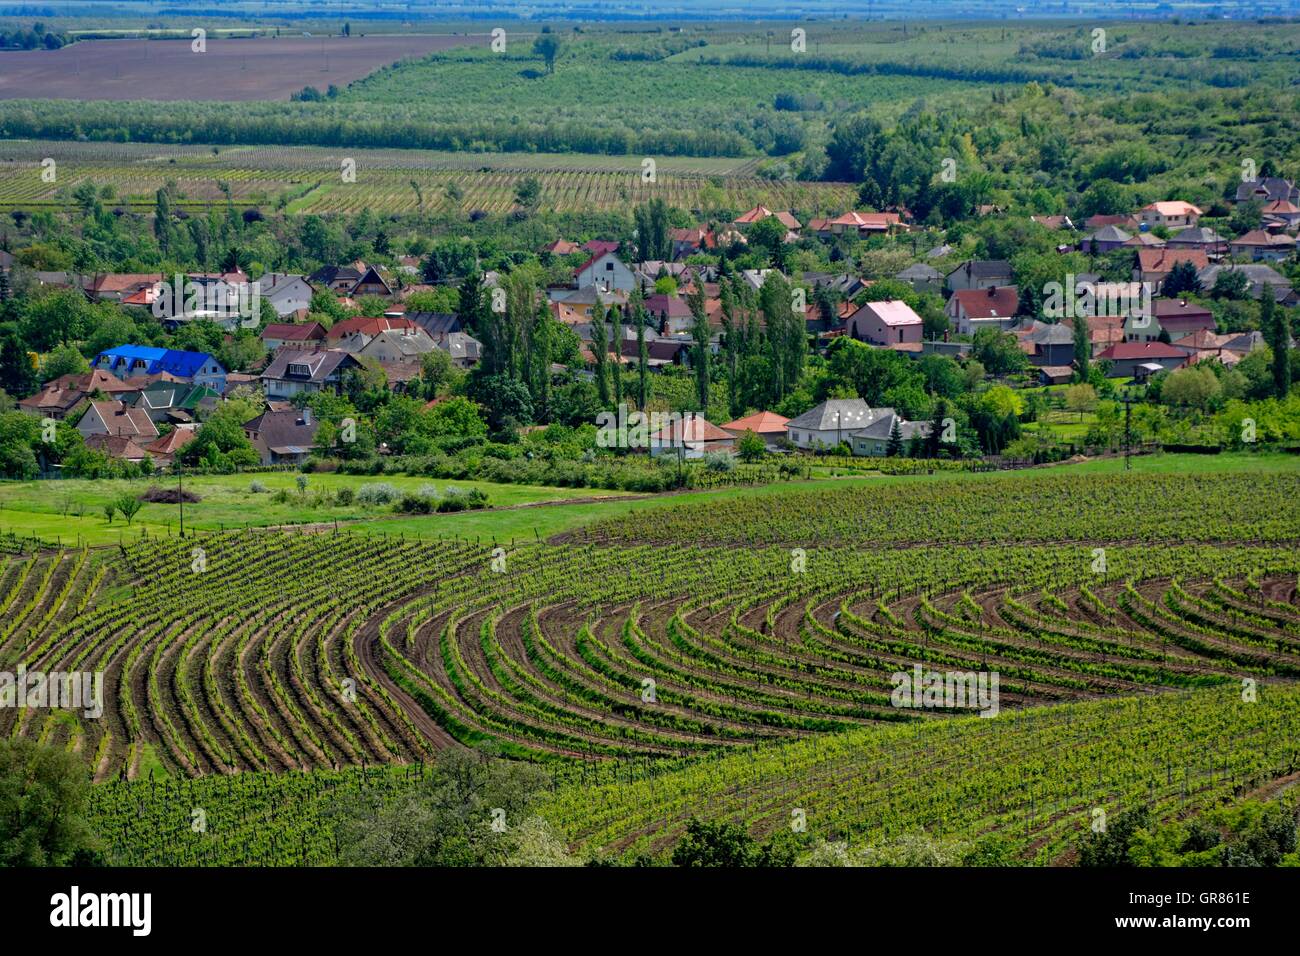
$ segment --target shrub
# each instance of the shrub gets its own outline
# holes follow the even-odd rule
[[[355,498],[355,493],[353,489],[349,487],[339,488],[336,494],[336,499],[339,505],[348,505],[352,504]]]
[[[366,505],[385,504],[395,501],[401,496],[397,488],[390,483],[384,482],[362,484],[356,491],[356,500]]]
[[[262,481],[255,479],[250,483],[249,490],[251,494],[258,494],[265,493],[269,490]]]

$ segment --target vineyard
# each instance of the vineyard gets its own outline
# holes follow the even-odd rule
[[[947,476],[838,490],[794,490],[630,513],[563,540],[515,545],[330,531],[230,531],[151,539],[107,550],[14,550],[0,557],[0,664],[7,671],[103,673],[103,717],[64,709],[0,708],[0,733],[37,739],[80,755],[100,782],[96,798],[126,836],[166,830],[146,792],[225,794],[237,816],[216,848],[127,841],[148,860],[324,862],[332,848],[303,813],[338,787],[398,787],[443,748],[491,743],[504,756],[550,764],[561,778],[549,813],[583,845],[660,853],[699,807],[769,830],[796,805],[841,837],[919,827],[964,838],[1008,827],[1042,863],[1057,857],[1080,809],[1147,789],[1170,811],[1256,785],[1294,766],[1300,703],[1300,552],[1293,476],[1229,474]],[[915,668],[999,675],[998,719],[980,720],[974,700],[937,710],[896,706],[895,675]],[[979,753],[979,786],[928,787],[964,753]],[[294,836],[250,839],[248,828],[266,812],[288,816]],[[1248,678],[1263,704],[1230,708]],[[305,809],[284,810],[286,787]],[[159,762],[171,779],[150,780]]]
[[[776,207],[838,212],[852,203],[852,187],[840,184],[769,181],[755,175],[756,159],[665,157],[656,160],[655,182],[642,182],[642,157],[569,154],[517,154],[399,150],[331,150],[306,147],[246,147],[144,146],[136,144],[15,141],[0,144],[0,207],[32,209],[71,207],[73,190],[84,181],[112,188],[113,204],[139,211],[151,211],[156,191],[174,180],[180,195],[173,204],[194,209],[225,201],[219,183],[228,183],[234,203],[306,213],[356,213],[366,208],[379,213],[467,214],[475,210],[501,214],[515,209],[515,190],[522,180],[533,175],[541,182],[541,207],[558,212],[619,211],[657,196],[687,210],[717,206],[741,211],[761,202]],[[43,159],[55,161],[56,181],[43,180]],[[355,181],[344,181],[343,162],[355,163]]]

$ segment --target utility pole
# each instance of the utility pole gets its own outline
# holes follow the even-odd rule
[[[1131,407],[1134,400],[1130,391],[1126,389],[1121,400],[1125,407],[1125,471],[1131,470]]]

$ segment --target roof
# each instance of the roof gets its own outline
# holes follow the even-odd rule
[[[166,435],[160,437],[146,446],[145,450],[152,454],[167,456],[173,456],[197,436],[197,428],[180,426],[175,428]]]
[[[860,229],[886,229],[890,226],[901,224],[899,213],[862,212],[852,211],[829,220],[829,225],[838,225],[849,226]]]
[[[857,430],[865,427],[873,421],[875,416],[868,404],[862,399],[831,399],[818,405],[787,423],[789,428],[823,431],[839,429],[844,431]]]
[[[1100,228],[1085,238],[1085,242],[1093,241],[1106,242],[1126,242],[1132,239],[1132,235],[1116,225],[1112,224]]]
[[[969,260],[956,266],[946,274],[950,277],[959,272],[965,271],[970,277],[983,279],[990,278],[1010,277],[1012,273],[1011,264],[1006,260]]]
[[[686,418],[673,418],[666,427],[650,436],[652,441],[663,443],[724,441],[729,442],[734,441],[735,436],[710,423],[700,415],[689,413]]]
[[[313,444],[319,427],[319,419],[314,416],[304,416],[302,410],[295,409],[286,411],[266,411],[242,425],[244,431],[254,433],[259,441],[271,450],[284,454],[297,454],[309,450]]]
[[[1185,358],[1187,354],[1186,350],[1158,341],[1150,342],[1121,342],[1113,344],[1099,354],[1096,358],[1109,360],[1160,359]]]
[[[348,352],[338,349],[304,349],[288,347],[283,347],[277,350],[269,365],[262,375],[262,379],[275,379],[296,378],[301,380],[302,376],[289,374],[288,368],[290,364],[307,366],[310,381],[322,382],[340,367],[357,361]]]
[[[854,433],[853,438],[888,440],[891,436],[895,423],[899,426],[900,437],[904,440],[908,440],[918,435],[927,436],[931,430],[928,422],[907,422],[891,407],[875,408],[876,419],[868,426]]]
[[[1033,343],[1039,345],[1064,345],[1073,343],[1073,330],[1060,323],[1037,323],[1026,337]]]
[[[613,252],[617,251],[620,245],[618,241],[593,239],[583,244],[580,249],[588,252],[597,257],[606,252]]]
[[[358,334],[373,337],[384,331],[416,331],[417,325],[407,317],[369,317],[357,316],[335,323],[327,333],[326,340],[334,340]]]
[[[1142,207],[1142,211],[1153,211],[1162,216],[1168,217],[1185,216],[1191,214],[1199,216],[1204,214],[1201,209],[1190,203],[1178,200],[1179,201],[1157,201]]]
[[[433,351],[436,347],[431,337],[426,334],[414,335],[386,331],[378,334],[362,349],[362,354],[370,354],[382,344],[388,344],[404,356],[415,356]]]
[[[1297,244],[1293,237],[1283,234],[1274,234],[1259,230],[1253,230],[1231,241],[1230,245],[1270,247],[1293,247]]]
[[[165,372],[184,379],[191,378],[206,364],[210,362],[215,364],[215,360],[210,354],[127,344],[103,351],[97,356],[94,364],[98,365],[101,359],[106,357],[115,364],[121,359],[125,359],[132,364],[137,360],[146,363],[146,374]]]
[[[462,331],[463,326],[460,318],[456,313],[422,312],[417,311],[406,313],[406,319],[413,322],[432,337]]]
[[[1300,213],[1300,207],[1287,200],[1274,200],[1263,207],[1262,212],[1268,214],[1295,214]]]
[[[1184,300],[1168,299],[1157,299],[1152,302],[1154,315],[1163,322],[1170,318],[1209,318],[1213,326],[1213,314],[1209,309],[1201,305]]]
[[[898,273],[895,278],[906,281],[917,280],[929,280],[941,278],[942,274],[936,269],[926,263],[914,263]]]
[[[1208,266],[1197,274],[1204,286],[1212,286],[1220,273],[1224,271],[1237,271],[1245,274],[1251,286],[1262,283],[1291,289],[1291,282],[1270,266],[1262,263],[1246,264],[1216,264]]]
[[[855,313],[855,317],[865,312],[870,314],[883,324],[890,327],[902,327],[922,324],[922,319],[902,300],[882,300],[866,303]]]
[[[87,437],[84,442],[85,446],[93,450],[102,452],[113,458],[135,461],[143,460],[150,457],[149,453],[144,448],[131,438],[125,436],[102,434],[98,434]]]
[[[78,389],[85,392],[103,391],[107,394],[135,391],[136,387],[128,384],[108,371],[101,369],[94,369],[87,373],[71,373],[60,377],[47,384],[63,389]]]
[[[264,329],[260,337],[265,340],[302,341],[324,339],[326,334],[324,327],[317,322],[308,323],[269,323]]]
[[[771,411],[761,411],[725,424],[719,427],[729,432],[738,432],[751,431],[761,435],[767,433],[783,433],[790,420]]]
[[[1170,249],[1166,248],[1154,249],[1142,248],[1137,251],[1140,272],[1167,273],[1180,263],[1190,262],[1197,270],[1207,267],[1209,263],[1205,251],[1197,249]]]
[[[574,270],[575,277],[586,271],[607,255],[613,255],[617,261],[617,256],[613,250],[606,250],[597,253],[593,253],[592,256]]]
[[[158,434],[157,428],[143,408],[131,407],[120,401],[111,400],[94,402],[90,406],[99,416],[108,430],[108,434],[135,437],[155,438]]]
[[[1204,226],[1190,226],[1184,228],[1170,238],[1169,242],[1192,243],[1210,245],[1219,244],[1226,241],[1211,228]]]
[[[986,289],[960,290],[952,294],[970,319],[1010,318],[1015,315],[1019,307],[1019,300],[1016,288],[1012,286],[991,286]]]
[[[580,251],[580,247],[576,244],[563,239],[557,239],[542,247],[541,252],[559,255],[567,255]]]

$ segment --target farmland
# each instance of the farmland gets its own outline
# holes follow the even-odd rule
[[[284,100],[305,86],[343,86],[393,62],[468,42],[466,37],[409,35],[377,37],[264,37],[256,39],[211,38],[202,52],[193,49],[189,38],[170,40],[93,40],[79,42],[54,51],[0,52],[0,99],[30,98],[36,90],[44,98],[78,100],[219,100],[223,101]]]
[[[104,672],[104,718],[27,708],[0,712],[0,731],[68,749],[102,782],[94,796],[115,852],[134,862],[328,862],[329,840],[306,835],[321,801],[358,784],[361,762],[376,785],[399,791],[442,749],[490,743],[500,754],[553,767],[559,784],[545,811],[576,846],[659,854],[700,806],[764,832],[799,805],[829,834],[893,834],[918,826],[950,839],[1006,830],[1036,862],[1057,860],[1086,809],[1148,791],[1162,814],[1213,804],[1295,767],[1295,681],[1300,678],[1300,575],[1294,471],[1222,468],[1180,484],[1185,502],[1163,514],[1152,505],[1170,494],[1168,473],[1085,473],[862,481],[851,488],[722,495],[702,513],[690,501],[596,523],[585,535],[504,547],[391,533],[230,531],[132,541],[119,548],[9,554],[0,565],[0,653],[11,670]],[[917,666],[1001,674],[1000,716],[984,722],[969,705],[946,711],[897,708],[890,675]],[[1001,753],[1020,749],[1038,784],[1018,791],[1012,777],[988,770],[974,802],[958,800],[953,754],[976,748],[998,767]],[[136,800],[195,792],[225,825],[201,848],[175,836],[175,800],[154,803],[133,823],[120,816]],[[298,827],[254,836],[247,828],[287,792],[301,794]],[[976,498],[1090,502],[1063,515],[974,508]],[[1234,706],[1245,678],[1261,687],[1258,708]],[[694,524],[694,546],[667,540],[679,519]],[[1075,763],[1048,767],[1067,738]],[[1157,735],[1151,748],[1129,747],[1126,735]],[[782,514],[798,515],[807,531],[792,536]],[[1181,509],[1202,515],[1193,536]]]
[[[641,157],[568,154],[477,154],[416,150],[335,150],[307,147],[236,147],[215,149],[192,146],[27,141],[0,143],[0,208],[65,209],[72,205],[72,191],[83,182],[110,189],[117,207],[142,212],[151,210],[156,191],[172,180],[177,184],[179,208],[204,209],[225,201],[217,183],[229,183],[233,203],[297,213],[356,213],[364,209],[387,214],[466,215],[476,210],[503,215],[516,207],[515,192],[520,182],[531,175],[541,182],[541,204],[555,212],[618,212],[657,196],[684,208],[747,208],[759,202],[826,212],[843,208],[852,199],[852,188],[843,184],[771,181],[755,175],[756,158],[666,157],[657,161],[656,182],[643,182]],[[57,181],[43,181],[41,162],[49,158],[56,163]],[[354,163],[355,181],[345,181],[341,173],[345,159]]]

